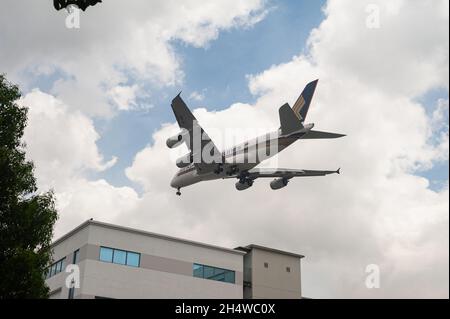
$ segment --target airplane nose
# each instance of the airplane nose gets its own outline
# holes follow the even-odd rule
[[[171,181],[170,184],[171,187],[174,188],[178,188],[177,185],[177,176],[174,176]]]

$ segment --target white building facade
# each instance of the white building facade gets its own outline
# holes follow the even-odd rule
[[[257,253],[254,244],[243,248],[230,249],[95,221],[88,220],[53,243],[53,264],[49,267],[46,282],[50,289],[50,298],[56,299],[129,298],[179,298],[207,299],[222,298],[226,299],[257,298],[301,298],[300,267],[300,259],[293,260],[296,255],[258,246]],[[247,282],[244,296],[244,257],[249,263],[260,261],[261,265],[254,264],[255,269],[270,265],[260,277],[258,270],[251,283]],[[282,282],[277,281],[282,269],[290,269],[289,273],[283,274],[289,277]],[[269,281],[258,283],[269,275]],[[250,254],[262,257],[249,259]],[[283,290],[284,283],[288,283],[287,290]],[[252,292],[252,287],[258,288],[256,292]]]

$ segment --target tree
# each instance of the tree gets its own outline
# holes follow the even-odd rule
[[[53,235],[53,226],[57,219],[54,196],[51,191],[41,194],[37,192],[36,180],[33,174],[33,163],[25,158],[25,144],[21,141],[27,121],[27,108],[18,105],[17,101],[21,96],[19,88],[6,80],[5,75],[0,74],[0,299],[11,298],[47,298],[49,292],[45,282],[44,274],[51,260],[51,242]]]

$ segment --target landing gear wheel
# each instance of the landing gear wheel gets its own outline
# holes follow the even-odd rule
[[[241,177],[239,180],[240,183],[243,184],[247,184],[250,188],[253,184],[254,182],[255,181],[246,177]]]
[[[180,188],[178,188],[176,194],[176,195],[180,196],[181,195]]]

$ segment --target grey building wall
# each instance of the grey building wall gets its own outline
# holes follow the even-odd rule
[[[295,299],[302,298],[301,283],[301,263],[302,255],[286,252],[256,245],[236,248],[247,252],[244,258],[244,267],[245,271],[244,282],[244,298],[261,299]]]
[[[301,298],[301,273],[300,262],[303,256],[256,245],[252,245],[230,249],[143,231],[89,220],[53,243],[53,260],[57,261],[66,256],[65,266],[72,263],[74,251],[79,250],[78,264],[80,273],[80,288],[74,290],[74,298],[93,298],[97,297],[110,298],[197,298],[201,299],[216,298],[232,298],[236,299],[247,298]],[[140,253],[140,263],[139,268],[99,261],[101,246]],[[235,272],[235,284],[193,277],[193,263],[231,270]],[[61,298],[66,299],[69,295],[69,290],[66,286],[66,279],[69,274],[63,271],[46,280],[51,292],[50,298],[55,299]]]
[[[229,249],[126,228],[92,221],[89,221],[55,242],[53,248],[53,259],[56,261],[66,256],[66,265],[72,262],[74,250],[80,249],[79,261],[78,265],[80,269],[80,288],[75,290],[75,298],[92,298],[96,296],[112,298],[243,298],[243,252]],[[102,246],[141,253],[140,267],[133,267],[99,261],[100,246]],[[197,263],[231,270],[235,271],[235,284],[193,277],[193,263]],[[51,298],[68,298],[69,291],[65,284],[67,273],[62,272],[46,280],[51,292]]]
[[[210,280],[196,278],[191,275],[183,275],[169,272],[157,271],[150,269],[145,269],[133,268],[104,263],[92,260],[88,260],[86,270],[84,277],[84,284],[81,290],[82,295],[107,297],[112,298],[196,298],[204,299],[215,298],[242,298],[242,285],[226,283]]]

